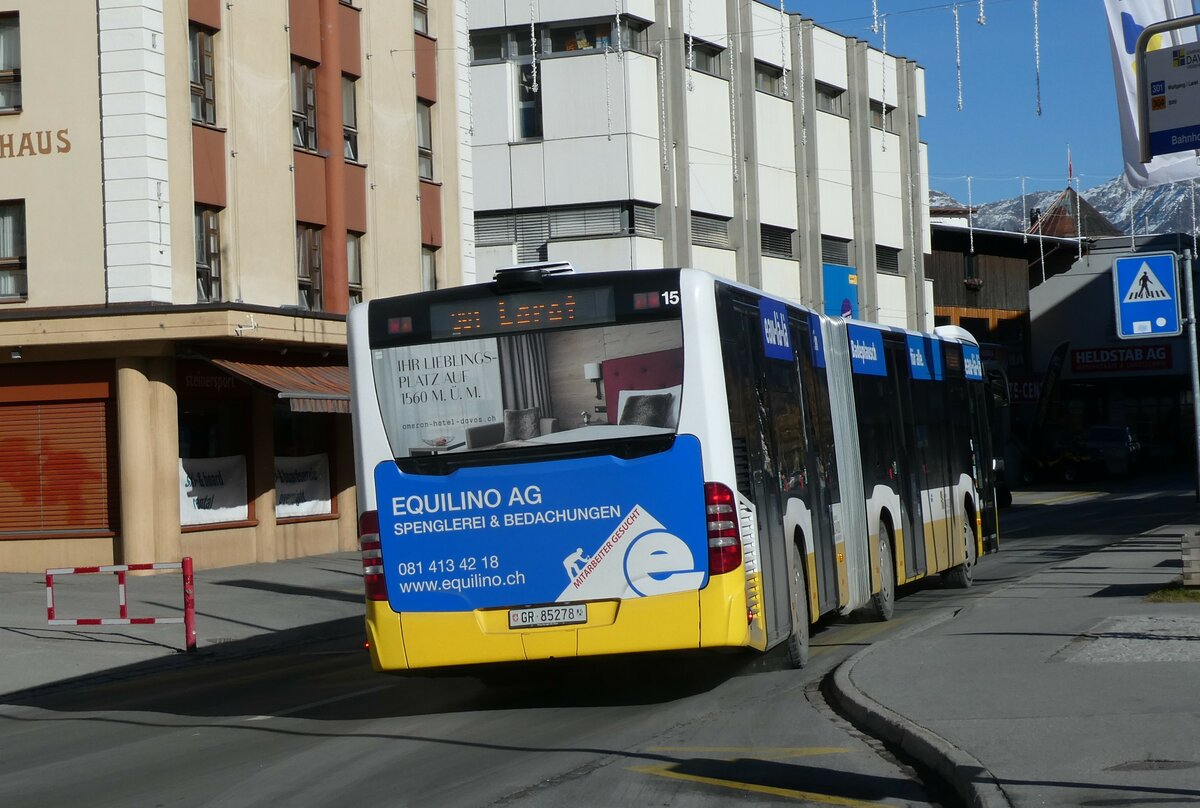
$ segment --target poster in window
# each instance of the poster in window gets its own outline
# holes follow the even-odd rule
[[[212,458],[180,458],[180,519],[183,526],[243,521],[248,520],[246,459],[244,454]]]
[[[276,518],[286,518],[331,514],[329,467],[328,456],[324,453],[311,455],[292,457],[275,456],[275,470]]]

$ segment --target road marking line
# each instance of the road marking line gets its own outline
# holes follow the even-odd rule
[[[631,767],[633,771],[667,778],[699,783],[737,790],[831,805],[850,806],[857,808],[861,806],[878,806],[879,802],[869,802],[823,794],[770,786],[766,786],[682,773],[670,770],[673,763]]]
[[[687,747],[657,747],[651,748],[645,751],[657,753],[695,753],[741,755],[749,754],[761,757],[765,755],[778,758],[787,758],[822,755],[849,752],[850,748],[833,747],[792,748],[784,747],[703,747],[689,746]]]
[[[284,717],[309,710],[372,693],[389,688],[392,684],[383,684],[314,702],[298,706],[288,710],[269,715],[258,715],[245,718],[244,721],[261,721]]]

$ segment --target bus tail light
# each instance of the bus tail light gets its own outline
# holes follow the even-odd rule
[[[372,510],[361,514],[359,521],[359,531],[363,570],[364,585],[367,599],[375,601],[386,601],[388,597],[384,575],[379,528],[378,511]]]
[[[736,502],[733,492],[722,483],[705,483],[706,520],[709,551],[709,575],[728,573],[741,565],[741,541],[736,510]]]

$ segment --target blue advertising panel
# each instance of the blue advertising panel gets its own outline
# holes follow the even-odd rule
[[[375,473],[383,565],[390,605],[396,611],[440,612],[603,599],[625,599],[701,589],[707,582],[707,533],[700,447],[696,437],[681,434],[667,452],[631,460],[602,456],[545,462],[459,469],[448,475],[405,475],[393,461],[377,465]]]
[[[853,372],[866,375],[887,376],[887,369],[883,346],[883,338],[882,333],[874,329],[857,325],[848,325],[847,329]]]
[[[927,349],[927,338],[910,334],[906,336],[907,342],[909,366],[911,378],[923,380],[932,380],[933,376],[930,367],[930,361]]]
[[[790,343],[787,309],[786,304],[766,298],[759,299],[760,327],[764,352],[768,358],[790,361],[794,359],[793,349]]]
[[[1123,339],[1132,339],[1179,335],[1182,331],[1179,299],[1176,280],[1176,257],[1174,253],[1138,254],[1116,259],[1113,266],[1113,275],[1117,336]]]
[[[858,290],[858,274],[855,267],[828,263],[822,263],[823,277],[824,313],[829,316],[856,319],[859,315]]]
[[[821,329],[821,320],[818,314],[813,313],[809,315],[809,324],[811,348],[811,353],[814,367],[823,368],[826,366],[823,337]]]
[[[981,380],[984,378],[983,373],[983,368],[980,350],[977,346],[963,344],[964,369],[966,378],[973,380]]]

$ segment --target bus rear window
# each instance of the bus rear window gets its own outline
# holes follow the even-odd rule
[[[683,377],[682,329],[678,319],[510,334],[377,348],[371,352],[379,407],[393,456],[398,459],[425,455],[523,449],[533,452],[549,446],[655,435],[674,435],[678,425]]]

